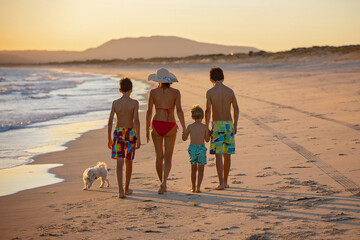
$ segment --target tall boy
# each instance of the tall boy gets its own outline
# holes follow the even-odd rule
[[[108,148],[112,150],[112,158],[117,160],[116,171],[119,190],[119,198],[123,198],[127,195],[131,195],[133,191],[129,187],[132,171],[132,163],[135,153],[135,149],[140,148],[140,125],[138,112],[139,102],[129,97],[132,91],[132,82],[128,77],[120,79],[120,91],[124,96],[112,102],[111,110],[108,122]],[[117,118],[116,128],[113,134],[113,140],[111,137],[114,113]],[[125,192],[123,186],[123,170],[124,160],[125,159],[126,169]]]
[[[207,91],[206,97],[207,99],[206,103],[205,120],[206,125],[209,126],[210,116],[212,113],[212,124],[210,148],[210,154],[215,154],[216,166],[219,184],[215,189],[218,190],[222,190],[229,187],[228,182],[228,178],[231,162],[231,154],[235,154],[235,139],[234,135],[236,135],[239,110],[236,98],[233,90],[223,84],[224,80],[224,77],[222,69],[218,67],[213,67],[210,71],[210,80],[213,84],[213,87]],[[234,121],[232,120],[231,111],[231,106],[233,107],[234,113]],[[224,157],[224,163],[222,160]]]

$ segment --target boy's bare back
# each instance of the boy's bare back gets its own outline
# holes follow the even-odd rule
[[[207,111],[211,106],[212,117],[212,121],[231,121],[233,120],[231,114],[231,106],[232,104],[234,108],[237,108],[237,103],[233,90],[221,83],[219,83],[207,91]]]
[[[135,114],[137,114],[138,105],[139,105],[138,101],[130,98],[121,97],[113,102],[111,111],[113,111],[116,113],[117,121],[116,126],[117,128],[121,127],[132,128],[134,127],[134,119],[136,119],[134,115]]]
[[[208,142],[210,137],[208,127],[204,124],[200,122],[195,122],[191,124],[189,124],[187,129],[190,135],[190,144],[193,145],[202,145],[206,142],[203,141],[207,141]]]

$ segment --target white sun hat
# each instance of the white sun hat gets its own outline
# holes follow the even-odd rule
[[[156,74],[151,74],[148,76],[148,80],[149,80],[161,83],[169,83],[178,82],[178,81],[175,75],[170,72],[166,69],[164,68],[162,68],[158,70]]]

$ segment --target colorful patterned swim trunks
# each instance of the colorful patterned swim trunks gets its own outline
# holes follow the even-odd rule
[[[235,152],[235,146],[234,129],[233,122],[231,121],[215,121],[213,122],[212,123],[211,138],[210,147],[210,154],[224,153],[227,154],[234,154]]]
[[[207,165],[206,154],[207,147],[206,149],[205,145],[189,145],[188,152],[190,157],[190,161],[191,165],[195,165],[196,163],[200,165]]]
[[[125,158],[129,160],[133,160],[135,154],[136,144],[137,136],[136,138],[136,133],[134,128],[125,128],[121,127],[116,129],[115,130],[113,136],[114,136],[113,140],[112,151],[112,158],[114,159],[121,158]]]

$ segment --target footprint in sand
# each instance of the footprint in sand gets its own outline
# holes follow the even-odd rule
[[[241,181],[236,180],[232,181],[232,184],[242,184],[244,182]]]
[[[246,174],[238,173],[240,174],[233,175],[236,176],[246,176]]]

